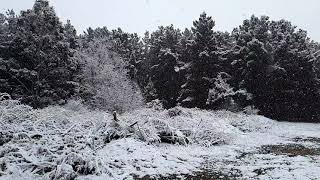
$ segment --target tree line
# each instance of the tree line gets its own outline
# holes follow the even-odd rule
[[[205,13],[200,14],[199,19],[195,20],[192,27],[181,30],[172,25],[159,27],[153,32],[146,32],[142,38],[135,33],[127,33],[120,29],[110,30],[104,27],[94,29],[89,27],[83,34],[77,35],[76,30],[69,21],[64,25],[56,15],[54,10],[46,0],[36,0],[33,8],[22,12],[17,15],[12,10],[0,15],[0,92],[9,93],[13,98],[36,108],[40,108],[55,104],[63,104],[70,98],[81,98],[84,102],[92,107],[97,108],[128,110],[133,107],[137,107],[156,99],[160,100],[165,108],[180,106],[191,108],[214,109],[225,109],[235,111],[241,111],[249,107],[257,108],[260,114],[274,119],[294,121],[319,121],[320,95],[319,77],[320,73],[320,45],[308,37],[306,31],[299,29],[288,21],[284,20],[273,21],[266,16],[257,17],[253,16],[249,19],[244,20],[242,24],[231,32],[222,32],[214,30],[215,21]]]

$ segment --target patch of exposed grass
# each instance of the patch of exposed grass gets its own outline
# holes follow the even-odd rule
[[[313,148],[304,146],[300,144],[280,144],[278,145],[265,145],[260,148],[260,153],[266,154],[273,153],[271,154],[282,155],[287,155],[292,157],[297,156],[313,156],[320,155],[320,148]]]
[[[309,142],[313,143],[320,144],[320,138],[312,137],[298,137],[291,139],[295,142]]]
[[[255,169],[253,172],[257,174],[257,176],[261,175],[265,175],[267,172],[267,171],[275,169],[274,167],[269,167],[267,168],[263,168]]]
[[[184,174],[174,174],[167,176],[162,176],[152,177],[148,175],[145,176],[141,178],[137,177],[134,176],[134,179],[139,180],[174,180],[178,179],[191,180],[229,180],[238,178],[242,176],[239,170],[233,170],[228,173],[212,171],[210,170],[202,170],[204,171],[196,172],[193,174],[188,175]]]

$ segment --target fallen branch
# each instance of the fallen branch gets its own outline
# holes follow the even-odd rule
[[[132,127],[138,123],[138,121],[134,123],[129,126],[130,127]]]

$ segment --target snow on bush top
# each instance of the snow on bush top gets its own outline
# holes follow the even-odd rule
[[[191,142],[207,146],[224,143],[231,143],[235,137],[243,134],[243,132],[262,131],[271,127],[273,121],[258,115],[248,115],[240,113],[236,114],[228,111],[210,111],[198,109],[197,108],[189,109],[180,107],[176,107],[171,109],[160,111],[152,109],[142,109],[122,115],[122,119],[131,123],[138,121],[139,129],[146,133],[146,140],[153,141],[157,141],[157,134],[161,131],[165,130],[172,131],[179,131],[186,135],[190,138]],[[160,128],[158,124],[162,124]]]

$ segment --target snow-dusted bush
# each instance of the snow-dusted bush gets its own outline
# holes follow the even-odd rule
[[[253,106],[245,106],[247,107],[243,108],[243,112],[249,115],[257,115],[259,112],[259,110],[252,105]]]
[[[138,122],[135,128],[137,137],[148,142],[160,142],[163,134],[168,134],[180,144],[192,143],[207,146],[218,144],[232,143],[237,136],[242,136],[244,132],[263,131],[270,129],[274,123],[271,119],[256,115],[249,115],[242,113],[235,113],[223,110],[221,111],[210,111],[198,109],[197,108],[191,109],[179,107],[176,107],[168,110],[157,110],[150,108],[142,109],[123,114],[120,118],[130,124],[134,123],[136,121]]]
[[[218,73],[217,77],[213,79],[213,86],[209,91],[208,98],[206,103],[211,107],[215,109],[223,109],[233,111],[235,112],[240,111],[241,107],[239,107],[235,101],[235,97],[240,97],[244,98],[248,100],[252,99],[252,95],[245,90],[239,89],[241,90],[234,90],[234,88],[227,82],[230,80],[231,76],[228,74],[224,72],[219,72],[221,73]]]
[[[83,64],[82,83],[84,91],[83,96],[88,104],[95,108],[112,111],[115,110],[122,112],[134,109],[143,106],[143,98],[140,90],[137,84],[128,77],[128,70],[126,69],[127,63],[115,53],[111,51],[111,47],[108,40],[101,39],[97,39],[88,43],[87,47],[81,49],[75,54],[75,58]]]
[[[152,109],[143,109],[124,114],[121,118],[129,122],[139,121],[136,127],[139,137],[144,140],[150,142],[160,142],[163,134],[168,134],[174,137],[178,143],[182,144],[193,143],[209,146],[216,144],[230,143],[239,130],[228,124],[224,117],[219,116],[214,112],[197,109],[189,109],[180,107],[176,107],[168,110],[159,111]]]
[[[157,110],[164,110],[164,108],[162,102],[158,99],[153,100],[151,101],[146,104],[147,106],[145,107],[151,108]]]
[[[70,105],[66,105],[66,107],[52,106],[42,109],[36,110],[31,108],[30,106],[22,105],[17,101],[9,100],[0,101],[0,140],[1,144],[0,149],[0,175],[8,176],[8,179],[14,178],[27,179],[26,172],[30,173],[30,179],[73,179],[78,175],[108,173],[106,169],[94,155],[95,150],[106,143],[97,141],[103,138],[97,130],[103,123],[108,125],[112,118],[104,112],[92,112],[84,108],[80,111],[70,109]],[[25,174],[20,176],[19,174]]]
[[[250,115],[242,113],[231,113],[229,112],[227,113],[229,117],[227,122],[241,131],[246,132],[263,132],[270,129],[274,124],[274,121],[265,117],[257,115]]]
[[[228,73],[225,73],[222,72],[218,74],[216,78],[214,78],[214,87],[210,89],[209,88],[209,93],[207,101],[207,104],[212,104],[218,101],[222,101],[226,99],[227,97],[234,96],[236,93],[233,89],[227,82],[230,78],[230,75],[226,74]]]
[[[0,132],[2,133],[24,131],[22,130],[33,128],[27,124],[24,123],[26,122],[31,122],[35,121],[36,118],[32,107],[25,105],[21,104],[18,100],[14,100],[5,98],[5,100],[3,97],[1,101],[0,99]]]
[[[82,100],[81,100],[72,99],[68,101],[67,104],[66,103],[63,107],[67,110],[76,111],[78,112],[85,111],[87,110],[87,107],[83,104]]]

